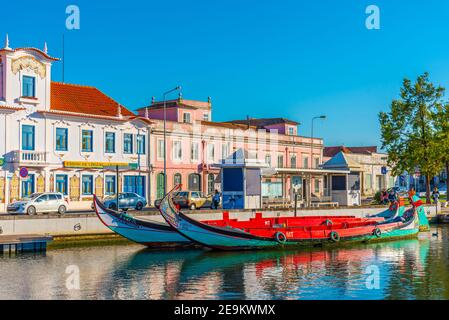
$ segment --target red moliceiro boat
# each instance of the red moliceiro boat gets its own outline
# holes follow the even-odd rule
[[[236,219],[229,219],[229,214],[224,214],[223,220],[203,222],[198,221],[182,213],[174,204],[172,200],[172,194],[178,190],[179,186],[168,193],[162,201],[159,210],[168,224],[186,238],[210,248],[226,250],[253,249],[298,246],[307,246],[333,244],[344,242],[360,242],[415,237],[419,231],[419,223],[417,211],[415,205],[400,216],[394,216],[390,218],[375,218],[335,217],[326,216],[322,217],[285,217],[263,218],[261,214],[256,214],[256,217],[246,221],[240,221]]]

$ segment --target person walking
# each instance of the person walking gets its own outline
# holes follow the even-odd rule
[[[218,190],[215,190],[215,193],[212,200],[213,200],[213,209],[218,209],[220,202],[220,194]]]
[[[432,198],[433,198],[435,204],[437,204],[438,203],[440,194],[437,187],[434,187],[432,194]]]

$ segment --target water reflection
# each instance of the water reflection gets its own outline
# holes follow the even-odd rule
[[[421,239],[365,245],[329,250],[237,252],[224,253],[199,250],[158,252],[144,249],[138,245],[69,249],[50,251],[46,254],[11,257],[0,257],[1,276],[0,299],[223,299],[449,299],[449,271],[448,227],[433,229],[432,233],[438,232],[438,238],[428,235]],[[65,270],[68,265],[77,265],[80,270],[80,290],[68,290],[65,285],[67,277]],[[366,285],[367,271],[372,265],[379,269],[379,289],[370,290]]]

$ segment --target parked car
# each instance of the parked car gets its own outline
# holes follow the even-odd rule
[[[13,203],[7,206],[7,213],[34,215],[40,213],[45,213],[56,212],[60,214],[64,214],[67,210],[68,203],[64,198],[62,193],[35,193],[31,195]]]
[[[178,205],[182,208],[188,208],[192,210],[203,208],[211,208],[213,204],[212,199],[212,195],[205,196],[203,192],[197,191],[179,191],[173,197],[173,202]]]
[[[119,193],[119,208],[124,211],[128,211],[126,210],[131,209],[141,210],[148,204],[145,198],[135,193],[129,192],[125,192],[123,193]],[[116,195],[112,195],[104,198],[103,204],[108,208],[113,210],[117,210],[117,204]]]

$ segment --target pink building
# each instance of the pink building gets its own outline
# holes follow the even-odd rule
[[[176,183],[182,183],[184,189],[201,191],[208,194],[220,188],[219,171],[214,165],[231,155],[237,149],[242,148],[248,152],[249,157],[265,161],[272,168],[273,175],[264,178],[262,188],[265,201],[286,202],[290,203],[295,189],[305,200],[313,195],[318,197],[326,192],[324,175],[319,166],[322,162],[323,152],[323,139],[298,136],[298,122],[282,118],[236,120],[225,122],[212,122],[212,101],[204,102],[184,99],[180,98],[166,102],[167,189],[170,190]],[[163,128],[164,110],[164,102],[154,102],[149,106],[138,109],[139,115],[149,118],[153,124],[149,140],[151,170],[149,187],[152,201],[163,196],[164,175],[164,132]]]

